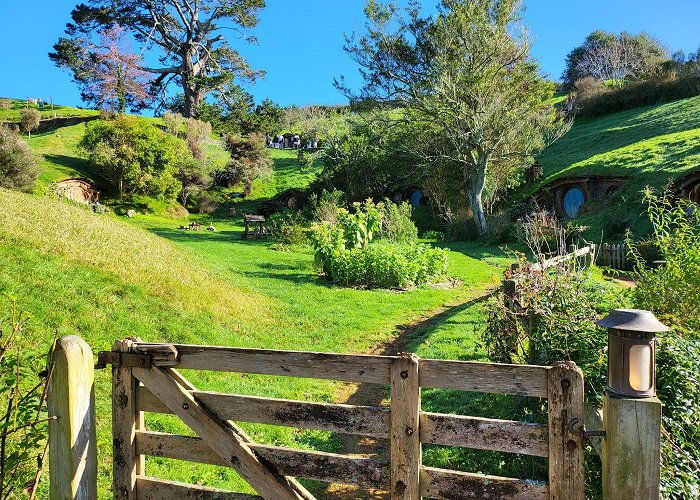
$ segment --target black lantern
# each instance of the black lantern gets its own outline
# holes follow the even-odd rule
[[[668,331],[668,327],[664,325],[649,311],[629,309],[616,309],[602,320],[595,322],[599,326],[608,328],[608,372],[607,389],[611,392],[619,395],[631,397],[652,397],[656,395],[655,342],[656,333]]]

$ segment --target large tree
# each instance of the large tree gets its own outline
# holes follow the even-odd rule
[[[266,5],[264,0],[88,0],[87,4],[79,4],[72,12],[72,22],[66,25],[66,36],[59,39],[49,57],[57,64],[72,69],[76,80],[81,81],[86,77],[83,58],[87,49],[94,44],[93,40],[100,31],[118,25],[129,31],[142,50],[156,49],[148,59],[157,60],[159,64],[141,68],[154,75],[152,92],[160,97],[160,105],[164,104],[168,96],[166,90],[171,83],[178,85],[184,97],[183,114],[190,117],[208,93],[227,85],[236,77],[253,81],[260,73],[251,69],[246,61],[227,41],[223,34],[223,30],[231,30],[238,37],[254,43],[255,39],[247,31],[258,23],[257,12]]]
[[[621,86],[626,79],[639,79],[650,74],[659,63],[669,58],[666,50],[659,41],[644,32],[634,35],[625,32],[618,34],[597,30],[588,35],[582,44],[571,50],[567,56],[565,69],[561,77],[566,85],[571,88],[577,80],[587,77],[593,77],[604,83],[610,82],[614,85]]]
[[[533,153],[543,146],[545,132],[554,126],[555,112],[544,103],[553,92],[553,86],[539,74],[538,65],[529,56],[529,46],[525,33],[517,27],[520,9],[518,0],[442,0],[435,17],[421,17],[419,2],[413,1],[407,9],[370,0],[365,9],[368,21],[366,34],[348,40],[346,50],[359,63],[365,82],[359,93],[354,93],[341,82],[337,85],[354,99],[367,100],[399,107],[400,111],[390,114],[413,132],[405,144],[429,177],[434,172],[451,171],[467,193],[478,232],[487,233],[483,196],[487,181],[498,170],[514,171],[529,164]]]
[[[141,69],[141,58],[130,50],[129,44],[124,28],[116,25],[100,32],[97,44],[86,49],[87,55],[81,60],[84,65],[80,72],[84,75],[84,79],[78,82],[82,89],[81,96],[84,101],[93,103],[100,108],[106,108],[119,113],[126,113],[127,104],[132,110],[137,110],[147,106],[152,97],[148,90],[152,76]]]

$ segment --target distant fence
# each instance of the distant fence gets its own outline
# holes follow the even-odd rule
[[[629,249],[625,243],[611,244],[603,243],[600,247],[598,262],[603,266],[618,270],[628,270],[630,266],[627,254]]]

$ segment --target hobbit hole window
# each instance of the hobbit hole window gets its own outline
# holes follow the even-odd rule
[[[573,187],[566,192],[563,199],[563,210],[566,216],[570,218],[575,218],[578,214],[581,206],[585,201],[585,196],[582,190],[577,187]]]

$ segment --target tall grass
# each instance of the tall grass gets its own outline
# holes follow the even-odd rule
[[[39,201],[33,196],[0,189],[0,239],[19,242],[41,251],[63,256],[71,260],[94,266],[102,271],[115,274],[127,282],[141,286],[151,294],[192,312],[206,311],[227,327],[238,330],[243,317],[253,315],[261,321],[265,319],[266,298],[252,290],[241,289],[222,282],[192,254],[182,250],[163,239],[111,217],[97,215],[87,210],[46,198]]]

